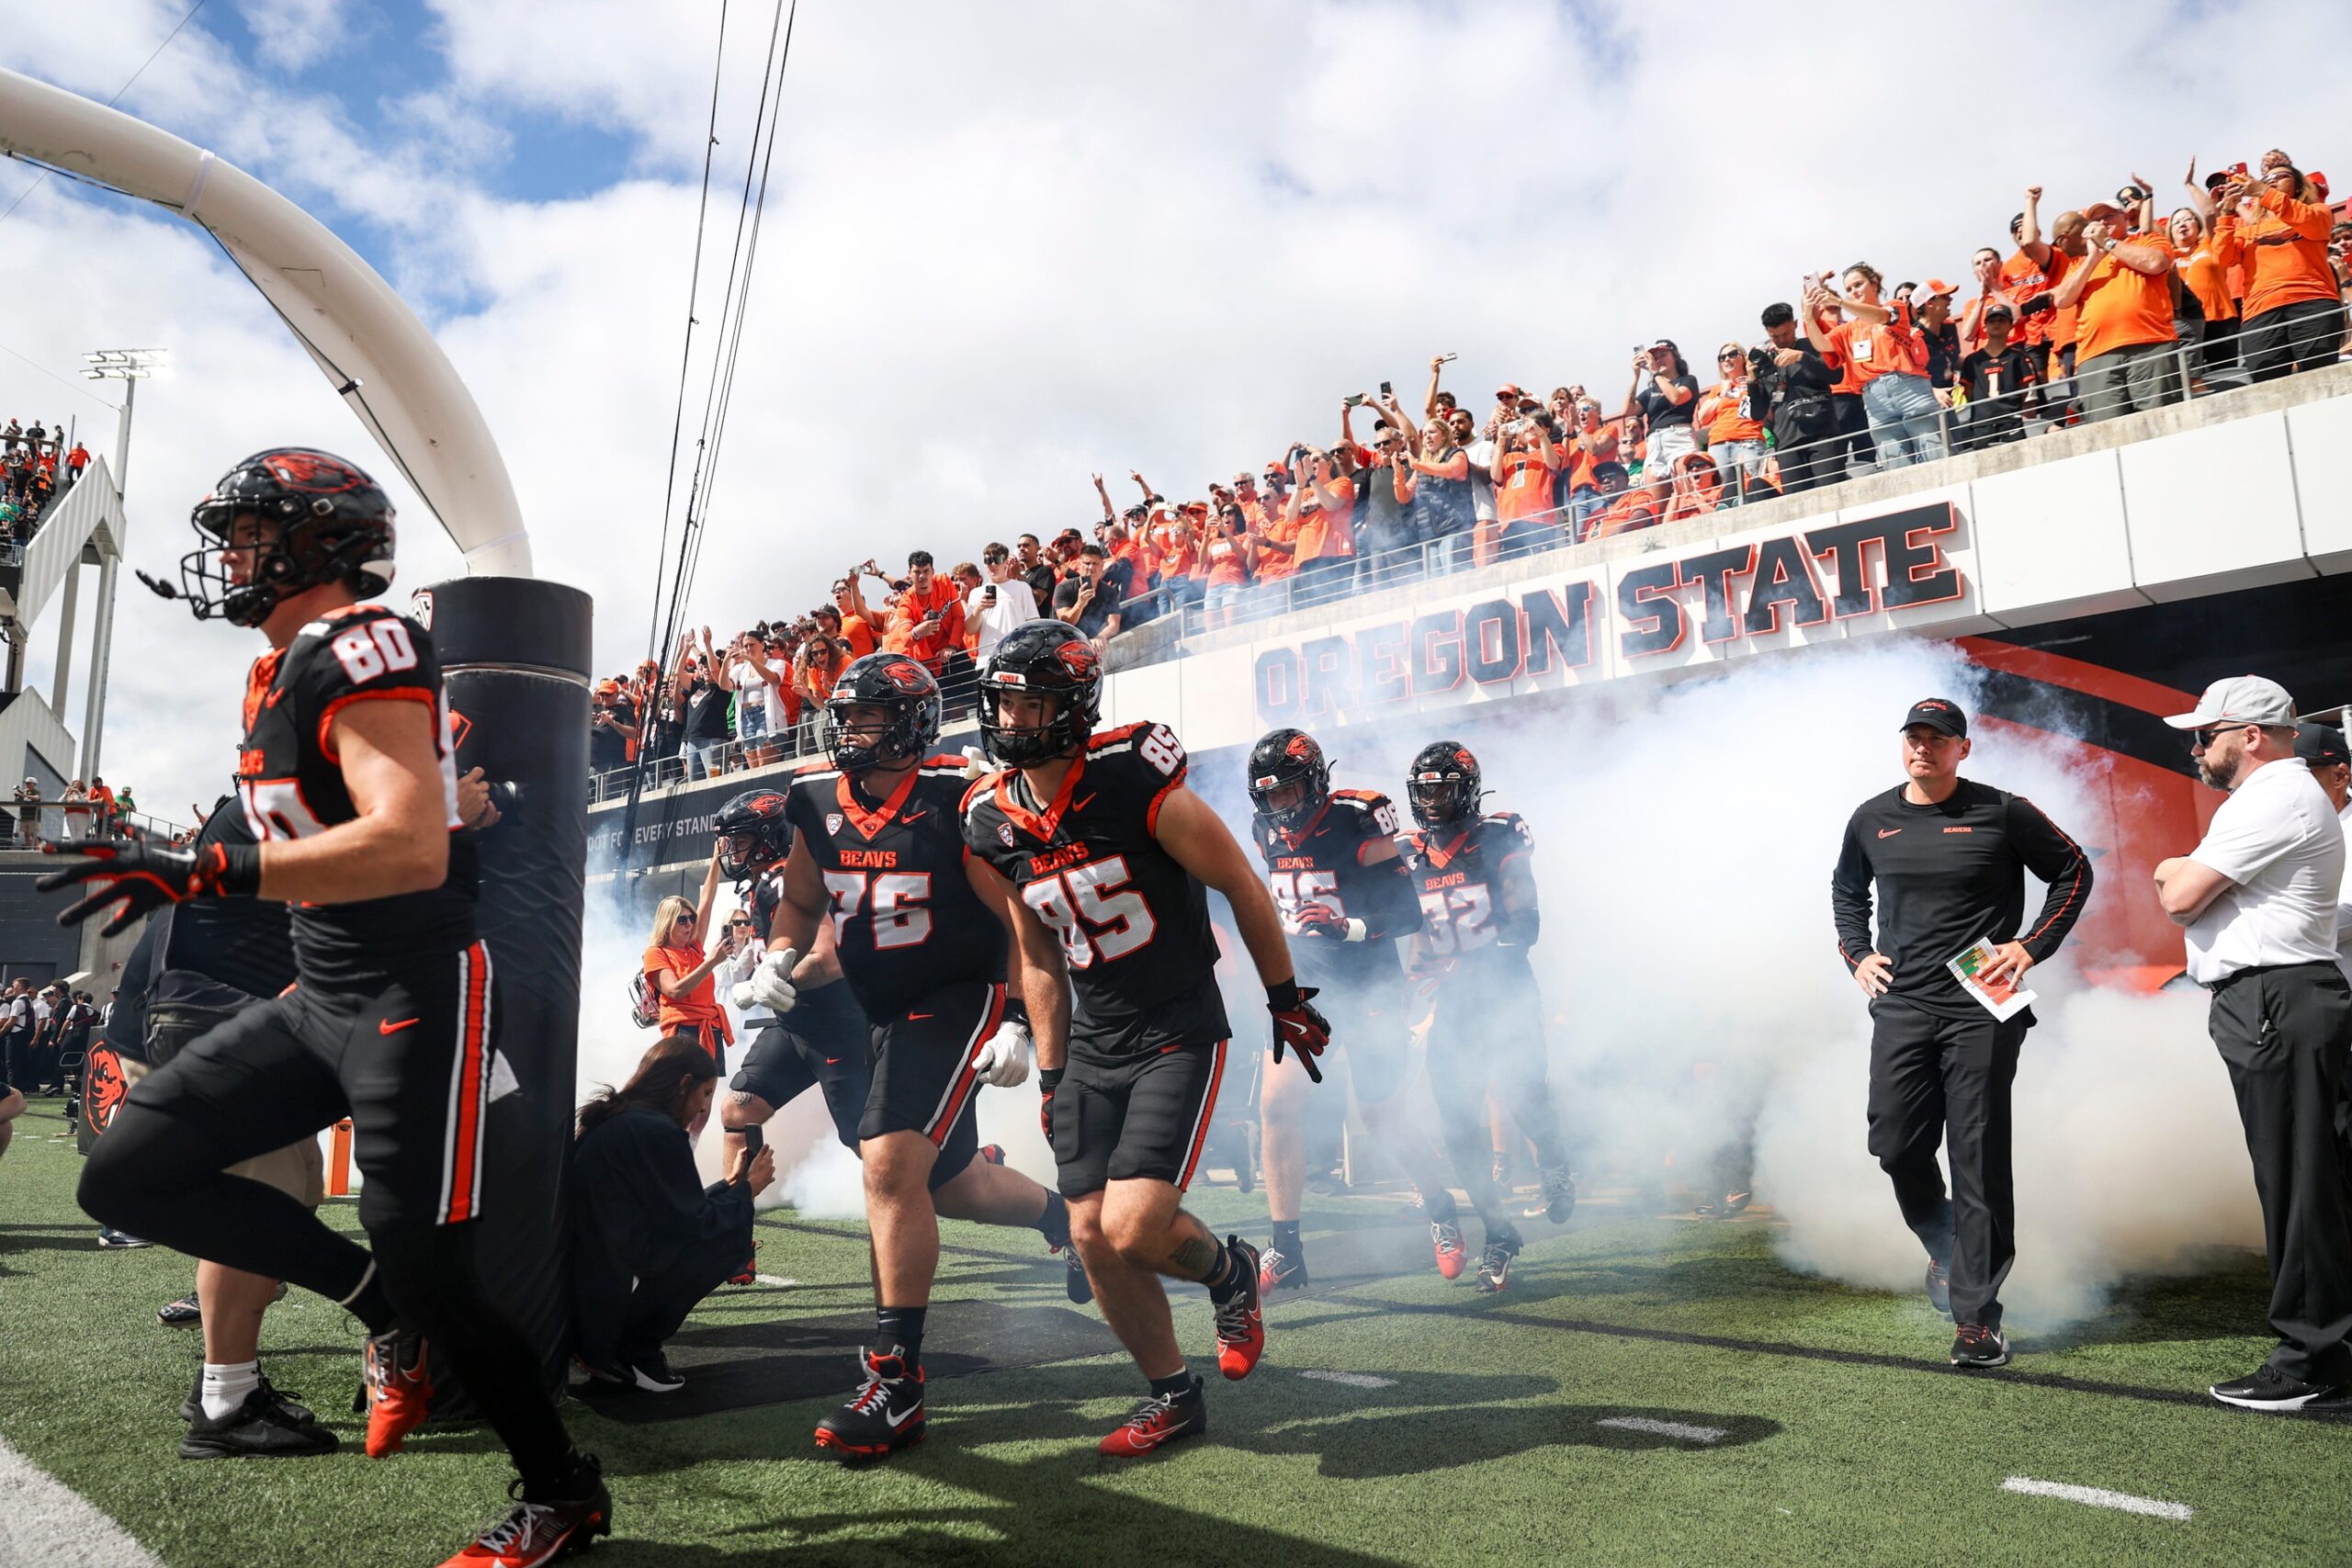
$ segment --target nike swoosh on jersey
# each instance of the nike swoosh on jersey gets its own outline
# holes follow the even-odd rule
[[[1893,829],[1879,829],[1876,836],[1882,840],[1905,830],[1899,828]]]
[[[420,1018],[413,1017],[401,1021],[381,1020],[378,1024],[379,1035],[389,1035],[413,1026],[421,1021]]]
[[[1073,798],[1071,805],[1072,809],[1081,811],[1095,798],[1095,792],[1090,792],[1086,796]]]
[[[930,1013],[909,1012],[906,1016],[909,1021],[927,1020],[936,1016]]]

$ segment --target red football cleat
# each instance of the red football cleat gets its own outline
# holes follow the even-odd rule
[[[1205,1405],[1201,1379],[1193,1377],[1189,1390],[1182,1394],[1154,1395],[1140,1402],[1120,1427],[1099,1441],[1099,1451],[1105,1456],[1122,1458],[1143,1457],[1175,1440],[1206,1432]]]
[[[1261,1263],[1259,1251],[1238,1236],[1228,1236],[1227,1247],[1239,1275],[1239,1287],[1226,1300],[1214,1302],[1220,1371],[1227,1379],[1237,1382],[1250,1375],[1261,1357],[1265,1340],[1259,1278]]]
[[[433,1388],[429,1371],[427,1346],[421,1333],[397,1326],[365,1341],[363,1373],[368,1400],[367,1453],[370,1458],[382,1459],[401,1450],[405,1437],[426,1422]]]
[[[1449,1281],[1459,1278],[1466,1265],[1466,1249],[1464,1234],[1458,1224],[1431,1222],[1430,1228],[1437,1268],[1442,1277]]]

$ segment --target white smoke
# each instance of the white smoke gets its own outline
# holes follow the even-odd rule
[[[1943,694],[1974,709],[1975,672],[1950,645],[1889,639],[1745,663],[1725,675],[1602,698],[1470,735],[1496,808],[1520,812],[1533,830],[1544,920],[1535,962],[1552,1023],[1553,1084],[1589,1186],[1664,1190],[1679,1203],[1720,1194],[1718,1161],[1736,1170],[1752,1116],[1755,1191],[1788,1223],[1778,1246],[1789,1265],[1873,1288],[1917,1290],[1923,1258],[1865,1142],[1869,1016],[1836,951],[1827,888],[1847,817],[1865,796],[1900,784],[1897,724],[1915,699]],[[2003,1296],[2019,1321],[2043,1330],[2096,1310],[2123,1275],[2177,1267],[2200,1245],[2260,1243],[2259,1216],[2225,1075],[2204,1035],[2201,995],[2148,997],[2092,988],[2080,976],[2080,936],[2035,976],[2041,1002],[2014,1091],[2019,1258]],[[1964,774],[2030,796],[2094,854],[2116,841],[2113,816],[2132,805],[2103,769],[2084,770],[2078,750],[1997,724],[1981,727]],[[1382,732],[1330,731],[1337,782],[1396,794],[1412,751],[1445,733],[1442,716]],[[2095,886],[2095,901],[2149,897],[2149,889],[2110,876]]]

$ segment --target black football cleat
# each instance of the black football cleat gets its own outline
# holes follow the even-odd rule
[[[1951,1365],[1966,1369],[1990,1369],[2007,1364],[2009,1359],[2008,1347],[2005,1338],[1997,1329],[1972,1324],[1963,1324],[1959,1326],[1950,1355]]]
[[[863,1383],[847,1404],[820,1420],[815,1433],[815,1445],[849,1462],[876,1460],[921,1441],[925,1432],[924,1380],[921,1368],[909,1368],[903,1350],[895,1345],[889,1353],[862,1352]]]
[[[1573,1213],[1577,1201],[1577,1190],[1572,1176],[1564,1168],[1549,1168],[1540,1172],[1540,1199],[1544,1215],[1555,1225],[1565,1225]]]
[[[157,1310],[158,1323],[166,1327],[197,1326],[201,1321],[200,1303],[196,1293],[192,1292],[164,1305]]]
[[[1940,1314],[1948,1318],[1951,1316],[1949,1267],[1948,1261],[1931,1258],[1925,1274],[1925,1288],[1931,1305]]]
[[[1092,1302],[1094,1293],[1083,1263],[1074,1245],[1066,1245],[1057,1250],[1061,1253],[1065,1265],[1065,1286],[1067,1298],[1074,1305],[1086,1305]]]
[[[1154,1395],[1138,1403],[1120,1427],[1099,1441],[1098,1451],[1108,1457],[1142,1457],[1179,1439],[1205,1433],[1207,1427],[1202,1379],[1193,1376],[1188,1392],[1169,1395]]]
[[[1490,1238],[1482,1255],[1476,1277],[1476,1289],[1479,1294],[1500,1294],[1507,1287],[1509,1275],[1514,1258],[1523,1245],[1521,1238],[1514,1233],[1500,1238]]]

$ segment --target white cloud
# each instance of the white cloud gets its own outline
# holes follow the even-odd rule
[[[246,25],[256,39],[262,58],[272,65],[290,71],[311,65],[349,36],[345,0],[242,0]]]
[[[2211,166],[2280,143],[2321,166],[2352,164],[2325,95],[2279,91],[2277,57],[2247,38],[2294,38],[2297,81],[2330,80],[2352,63],[2352,38],[2317,6],[2210,6],[2192,13],[1995,5],[1972,10],[1967,29],[1884,28],[1846,43],[1798,8],[1457,4],[974,6],[806,6],[800,15],[745,351],[695,615],[718,627],[810,604],[848,558],[927,546],[952,562],[990,538],[1088,520],[1091,472],[1140,469],[1176,494],[1335,428],[1340,396],[1387,378],[1417,395],[1431,352],[1459,351],[1449,386],[1584,381],[1606,400],[1619,395],[1627,344],[1662,331],[1697,352],[1741,336],[1800,272],[1867,257],[1896,277],[1964,276],[1969,251],[1999,233],[2030,179],[2067,206],[2111,190],[2133,166],[2169,187],[2194,150]],[[546,571],[596,593],[600,669],[632,663],[643,646],[695,220],[716,8],[642,0],[455,0],[435,8],[446,79],[404,85],[398,141],[363,141],[344,108],[385,96],[366,49],[354,50],[335,96],[288,91],[266,61],[239,61],[198,18],[143,76],[126,106],[248,166],[338,226],[362,218],[392,246],[388,274],[431,320],[502,440]],[[142,394],[131,553],[152,570],[177,557],[187,505],[230,460],[268,442],[300,438],[377,457],[284,332],[192,229],[107,206],[55,181],[0,229],[17,276],[51,278],[58,308],[14,315],[7,344],[59,368],[90,347],[168,343],[183,369]],[[243,638],[127,597],[108,756],[176,802],[225,774]],[[109,29],[31,12],[10,39],[26,69],[106,98],[178,19],[176,1],[129,0]],[[527,203],[492,194],[524,114],[604,127],[628,141],[626,163],[575,199]],[[699,342],[712,342],[766,17],[735,6]],[[415,507],[404,513],[404,585],[454,570],[454,554]],[[64,390],[0,356],[0,398],[51,409]],[[368,19],[321,5],[284,14],[346,30]]]

